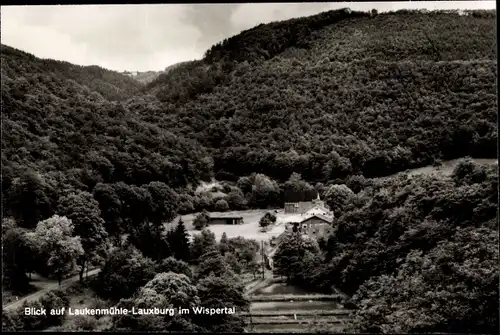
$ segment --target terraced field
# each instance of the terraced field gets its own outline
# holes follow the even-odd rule
[[[281,333],[285,332],[300,333],[311,332],[315,327],[327,326],[329,331],[342,331],[344,323],[349,317],[350,311],[344,308],[341,303],[343,296],[338,294],[332,295],[322,295],[306,291],[296,287],[284,283],[275,279],[267,282],[266,286],[257,289],[248,297],[252,302],[249,313],[242,314],[247,318],[247,332],[262,332]]]

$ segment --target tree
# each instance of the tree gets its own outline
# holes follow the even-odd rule
[[[169,242],[170,238],[168,237],[174,232],[167,232],[165,226],[161,225],[155,225],[148,222],[144,222],[134,228],[128,236],[126,242],[136,247],[141,253],[155,261],[158,261],[170,256],[173,254],[173,249]]]
[[[225,262],[223,257],[217,249],[213,248],[204,253],[200,258],[198,267],[196,268],[195,277],[198,281],[202,278],[206,278],[212,274],[218,277],[231,276],[230,269],[227,263]]]
[[[238,188],[234,188],[228,193],[227,197],[227,201],[229,205],[229,209],[230,208],[234,210],[243,210],[246,208],[247,202],[242,191]]]
[[[20,292],[27,290],[29,283],[26,273],[31,265],[35,265],[33,261],[38,252],[36,249],[28,248],[27,241],[28,234],[24,229],[13,226],[4,231],[2,235],[2,247],[3,251],[2,260],[2,273],[3,285],[7,288]],[[2,222],[6,222],[5,218]]]
[[[84,251],[79,236],[73,237],[74,228],[72,222],[68,218],[55,215],[50,218],[39,222],[36,228],[35,233],[39,246],[41,252],[46,261],[46,265],[51,273],[56,274],[60,285],[63,276],[70,273],[75,269],[77,259],[83,255]]]
[[[178,213],[183,215],[186,214],[192,213],[195,211],[194,200],[192,196],[188,194],[184,193],[180,193],[179,196],[180,201]]]
[[[333,185],[329,187],[325,195],[327,205],[329,206],[336,216],[340,216],[345,208],[346,205],[353,200],[355,193],[344,184],[341,185]]]
[[[200,234],[193,235],[193,240],[191,246],[191,250],[190,254],[191,256],[191,260],[194,264],[198,264],[201,256],[210,250],[216,249],[217,245],[214,233],[207,229],[203,229]]]
[[[53,315],[50,311],[54,310],[58,310],[64,308],[68,308],[70,305],[70,301],[66,294],[63,291],[57,290],[50,291],[40,298],[40,302],[43,307],[47,310],[46,322],[47,326],[55,326],[60,325],[63,323],[66,314],[58,315]]]
[[[239,274],[237,275],[241,274],[242,270],[242,266],[235,255],[233,253],[229,252],[226,252],[224,256],[224,261],[234,273]]]
[[[244,297],[244,286],[240,283],[224,278],[211,275],[200,280],[197,285],[198,295],[200,299],[201,306],[208,308],[213,308],[236,307],[237,313],[249,311],[250,302]],[[237,314],[232,315],[228,314],[221,314],[212,316],[200,315],[197,319],[198,323],[211,332],[244,332],[245,320]]]
[[[146,185],[146,189],[151,196],[153,200],[151,211],[149,214],[148,219],[156,225],[160,225],[164,222],[169,222],[173,220],[177,214],[178,208],[179,210],[180,200],[179,195],[163,182],[152,182]]]
[[[25,301],[20,308],[19,308],[13,313],[17,314],[17,319],[21,321],[18,325],[21,331],[41,331],[45,329],[47,324],[46,321],[48,316],[39,315],[41,316],[35,315],[25,315],[25,308],[33,308],[37,310],[42,310],[43,306],[40,301]]]
[[[260,226],[264,228],[272,224],[275,224],[276,222],[276,216],[272,213],[268,212],[260,219],[259,224]]]
[[[469,332],[498,333],[498,280],[499,272],[497,267],[492,265],[498,263],[498,249],[489,247],[498,241],[498,234],[489,229],[473,227],[456,231],[451,241],[443,242],[425,254],[420,250],[411,251],[394,274],[375,277],[363,284],[354,298],[360,308],[355,313],[350,329],[361,331],[372,331],[376,328],[384,332],[418,332],[435,333],[440,332],[453,333],[461,329]]]
[[[58,213],[70,219],[74,226],[74,235],[79,236],[84,250],[83,256],[79,259],[80,271],[80,281],[83,281],[83,275],[85,270],[88,266],[89,262],[98,262],[104,258],[106,254],[106,250],[107,246],[106,241],[108,235],[104,227],[104,221],[100,216],[99,204],[90,193],[86,192],[81,192],[59,198]]]
[[[256,279],[256,274],[260,271],[261,267],[261,265],[255,261],[252,261],[247,264],[247,270],[254,275],[254,279]]]
[[[260,248],[259,243],[255,240],[250,239],[246,239],[242,237],[235,237],[228,240],[228,248],[227,252],[229,252],[236,256],[238,262],[244,269],[251,262],[254,260],[256,255]]]
[[[250,202],[254,207],[259,208],[266,208],[280,205],[280,191],[279,187],[275,181],[268,177],[263,174],[257,174],[252,188],[251,198]]]
[[[219,248],[222,255],[224,256],[224,255],[228,250],[229,246],[228,245],[228,238],[226,232],[223,232],[221,239],[219,243]]]
[[[23,316],[24,313],[19,310],[2,310],[2,331],[9,332],[17,332],[24,331],[24,321],[27,321]]]
[[[227,211],[229,208],[229,206],[227,201],[223,199],[219,199],[215,204],[215,209],[218,211],[222,211],[220,212]]]
[[[162,273],[173,272],[179,274],[183,274],[190,278],[193,276],[192,271],[189,265],[185,262],[181,260],[179,260],[173,257],[168,257],[162,261],[160,265],[157,266],[157,271],[155,272]]]
[[[196,216],[193,222],[193,226],[197,229],[200,230],[208,226],[209,220],[209,213],[205,210],[204,210]]]
[[[279,245],[277,250],[273,257],[274,263],[274,271],[279,275],[287,277],[287,280],[292,282],[297,280],[298,274],[302,266],[306,252],[319,253],[319,248],[314,240],[304,237],[297,233],[293,233],[286,236]]]
[[[254,178],[244,176],[246,177],[240,177],[237,182],[237,186],[241,191],[243,194],[247,194],[251,192],[252,191],[252,187],[254,180]]]
[[[145,257],[137,250],[134,247],[130,246],[125,249],[117,249],[109,256],[99,274],[99,287],[98,285],[99,294],[107,298],[115,299],[126,298],[130,297],[141,287],[155,276],[155,263],[150,259]]]
[[[305,181],[303,180],[301,175],[297,173],[293,172],[287,182],[285,182],[283,186],[285,202],[291,202],[308,201],[312,200],[316,196],[316,192],[315,188]]]
[[[353,175],[349,177],[348,178],[346,182],[346,186],[351,189],[354,193],[358,193],[366,186],[367,182],[365,178],[361,175]]]
[[[113,185],[113,188],[118,197],[121,211],[120,215],[124,222],[123,223],[124,231],[128,233],[134,230],[135,228],[144,224],[155,209],[155,205],[151,199],[151,195],[145,188],[133,185],[128,185],[123,182],[119,182]]]
[[[116,245],[120,245],[121,241],[121,234],[125,232],[127,228],[123,226],[122,211],[122,204],[116,191],[112,184],[106,184],[98,183],[93,190],[93,196],[98,202],[101,213],[101,217],[104,219],[105,229],[108,234],[115,239]]]
[[[8,197],[7,201],[13,215],[18,221],[21,227],[32,228],[36,227],[38,222],[49,217],[53,214],[53,201],[51,198],[53,191],[41,175],[33,171],[28,171],[21,175],[20,179],[13,184],[11,193]]]
[[[459,160],[452,173],[452,177],[457,185],[466,184],[471,184],[483,182],[486,178],[486,173],[484,169],[483,169],[470,158]]]
[[[142,288],[138,292],[136,296],[132,299],[122,299],[118,305],[118,307],[131,309],[132,307],[139,308],[147,308],[174,309],[175,315],[136,315],[130,314],[114,316],[112,320],[114,330],[142,331],[146,330],[153,331],[196,332],[204,330],[193,323],[193,313],[183,314],[178,313],[179,308],[191,309],[199,306],[200,302],[196,286],[192,285],[191,281],[186,275],[169,272],[167,273],[159,273]]]
[[[2,234],[3,260],[2,264],[4,285],[16,291],[21,292],[28,288],[28,279],[25,274],[28,273],[31,280],[31,273],[40,270],[39,263],[39,253],[38,244],[33,232],[17,226],[17,223],[11,218],[2,218]]]
[[[188,234],[183,221],[180,217],[179,220],[174,230],[169,232],[168,238],[168,242],[172,252],[175,258],[188,262],[190,258],[190,235]]]

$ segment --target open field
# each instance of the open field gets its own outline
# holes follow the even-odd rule
[[[231,225],[219,224],[211,225],[207,228],[213,232],[219,241],[224,231],[229,238],[241,236],[245,238],[252,239],[259,241],[267,241],[273,236],[279,236],[285,229],[284,223],[296,221],[301,221],[302,217],[301,215],[291,214],[284,214],[282,209],[279,210],[280,212],[276,214],[277,218],[277,222],[268,232],[260,232],[259,221],[267,212],[275,210],[254,209],[254,210],[219,212],[210,212],[214,215],[226,216],[235,215],[243,217],[243,224],[237,225]],[[198,233],[200,232],[194,228],[192,223],[198,213],[194,213],[177,217],[172,223],[167,224],[167,228],[176,225],[180,217],[181,217],[190,235]]]
[[[440,173],[446,175],[450,175],[458,163],[460,159],[453,159],[455,160],[444,161],[441,165],[437,166],[427,166],[420,168],[412,169],[402,172],[396,173],[395,176],[402,173],[406,173],[411,176],[421,174],[429,174]],[[496,159],[472,158],[472,160],[478,164],[484,165],[488,165],[497,164],[498,166],[498,160]]]

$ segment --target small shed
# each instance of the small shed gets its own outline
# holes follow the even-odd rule
[[[209,224],[226,224],[228,225],[243,224],[243,217],[239,216],[219,215],[209,215]]]

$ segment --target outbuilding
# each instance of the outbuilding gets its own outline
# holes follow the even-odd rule
[[[221,215],[214,215],[210,214],[209,217],[209,224],[226,224],[228,225],[243,224],[243,217],[239,216]]]

